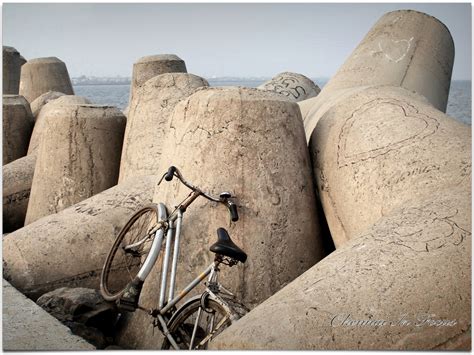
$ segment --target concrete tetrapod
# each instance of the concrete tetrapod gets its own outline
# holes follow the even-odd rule
[[[45,217],[3,237],[3,266],[4,278],[29,297],[35,299],[45,293],[60,287],[85,287],[98,289],[100,272],[106,257],[119,231],[135,211],[151,202],[156,176],[147,176],[130,180],[107,190],[57,213]]]
[[[120,157],[126,120],[122,113],[117,109],[113,107],[93,105],[62,105],[57,107],[62,112],[56,116],[47,116],[44,124],[46,128],[41,136],[26,218],[24,224],[28,224],[44,216],[54,213],[90,197],[116,184],[118,179]]]
[[[36,351],[95,350],[96,348],[80,337],[72,334],[70,329],[61,323],[55,318],[33,302],[27,298],[14,288],[7,282],[3,279],[2,306],[2,313],[3,327],[2,331],[3,351]]]
[[[65,118],[64,116],[69,111],[64,111],[60,106],[69,105],[77,105],[92,104],[89,100],[83,97],[74,95],[63,95],[55,99],[50,100],[40,107],[38,113],[35,117],[36,120],[31,137],[28,149],[28,155],[37,153],[41,139],[47,128],[46,122]],[[39,104],[38,100],[52,92],[48,92],[35,100],[32,104],[32,107],[35,103]],[[38,109],[38,105],[34,107]]]
[[[281,95],[256,89],[240,88],[209,88],[200,90],[178,104],[169,123],[174,133],[167,136],[161,157],[160,171],[165,172],[170,165],[178,167],[186,179],[208,192],[217,195],[223,191],[229,191],[236,196],[240,219],[237,223],[230,224],[228,210],[223,206],[214,204],[203,198],[195,201],[188,209],[184,217],[177,281],[177,290],[181,289],[197,275],[213,260],[214,256],[207,248],[216,241],[216,229],[221,226],[226,228],[234,242],[248,254],[247,263],[230,268],[222,266],[221,281],[228,288],[236,293],[239,299],[251,308],[262,302],[313,265],[323,257],[322,252],[313,186],[311,178],[309,156],[305,142],[302,122],[298,106],[294,103],[281,99]],[[161,340],[153,331],[149,316],[140,312],[135,312],[124,329],[121,342],[132,348],[156,348]],[[175,180],[171,183],[163,182],[155,191],[154,202],[164,201],[171,208],[184,198],[190,191]],[[140,302],[144,307],[156,307],[161,265],[156,265],[143,287]]]
[[[3,131],[2,135],[3,139],[2,145],[3,165],[15,160],[26,155],[31,134],[33,129],[34,121],[29,104],[24,97],[16,95],[3,95]]]
[[[48,57],[46,58],[40,58],[32,59],[22,66],[19,92],[31,103],[34,100],[41,95],[49,91],[55,91],[64,93],[68,95],[74,95],[74,93],[69,75],[65,63],[55,57]]]
[[[423,96],[435,107],[445,112],[448,98],[454,55],[454,45],[453,40],[446,26],[435,18],[423,13],[410,10],[401,10],[385,14],[373,27],[338,71],[324,87],[319,96],[299,103],[304,121],[306,136],[308,141],[318,121],[327,110],[334,105],[344,101],[347,94],[351,94],[366,86],[385,85],[400,86]]]
[[[287,99],[294,102],[302,101],[317,96],[321,90],[312,80],[301,74],[288,72],[284,72],[277,75],[270,80],[257,87],[258,89],[272,91],[282,95]]]
[[[3,166],[2,178],[3,196],[3,232],[12,232],[17,229],[23,227],[27,210],[30,193],[34,172],[36,161],[36,155],[28,155]]]
[[[471,345],[471,195],[464,189],[449,189],[413,201],[383,217],[370,228],[348,242],[219,335],[211,345],[211,349],[320,350],[452,350],[456,349],[469,350]]]
[[[3,95],[19,95],[19,88],[21,71],[21,67],[26,61],[14,47],[3,46]]]
[[[346,98],[343,103],[332,107],[322,116],[311,138],[310,145],[315,176],[322,203],[335,245],[339,247],[348,240],[361,233],[382,217],[412,198],[436,193],[440,189],[459,186],[463,186],[470,191],[471,152],[471,134],[470,127],[444,114],[425,102],[417,95],[403,88],[386,86],[369,88]]]
[[[186,73],[187,71],[185,63],[181,58],[173,54],[162,54],[158,55],[151,55],[140,58],[133,66],[132,79],[129,102],[132,103],[135,92],[150,79],[160,74],[177,72]]]
[[[122,152],[119,181],[135,176],[156,174],[160,173],[158,169],[163,142],[169,129],[168,122],[176,104],[193,93],[197,88],[209,85],[205,79],[191,74],[181,73],[168,73],[153,77],[137,89],[128,116]]]
[[[41,95],[31,102],[31,108],[33,116],[36,119],[39,113],[43,106],[47,104],[47,103],[65,95],[66,94],[54,91],[49,91]]]

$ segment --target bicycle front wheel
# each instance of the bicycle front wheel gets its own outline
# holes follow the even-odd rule
[[[176,315],[168,326],[168,329],[177,343],[180,349],[207,349],[208,343],[225,329],[232,323],[231,316],[220,304],[213,300],[209,299],[206,302],[206,307],[202,307],[201,300],[197,299],[189,304],[178,310]],[[163,350],[170,349],[171,345],[168,339],[165,337],[162,347]]]
[[[158,209],[156,204],[151,204],[141,209],[134,214],[122,229],[118,235],[107,257],[101,273],[100,284],[100,290],[103,297],[110,302],[120,298],[128,283],[133,280],[139,271],[149,252],[155,235],[148,232],[158,223]]]

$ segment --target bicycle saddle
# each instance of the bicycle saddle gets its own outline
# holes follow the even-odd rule
[[[223,228],[217,229],[218,241],[210,247],[210,251],[215,252],[213,253],[224,255],[239,261],[245,263],[247,257],[246,253],[233,243],[227,231]]]

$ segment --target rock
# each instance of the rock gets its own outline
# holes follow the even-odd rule
[[[222,267],[221,280],[226,287],[235,292],[244,303],[251,308],[262,302],[313,265],[322,258],[322,254],[314,193],[310,171],[310,163],[299,110],[297,104],[281,99],[280,95],[255,89],[235,88],[207,88],[198,91],[177,105],[169,124],[174,129],[164,142],[159,171],[165,172],[170,165],[176,165],[188,181],[215,195],[223,191],[229,191],[236,196],[240,219],[237,223],[230,224],[228,210],[223,206],[217,206],[203,198],[195,201],[187,210],[184,219],[177,279],[177,292],[210,264],[215,255],[207,248],[216,241],[216,231],[218,227],[225,227],[235,243],[249,255],[246,264],[230,268]],[[136,311],[125,327],[118,343],[132,348],[151,349],[159,346],[160,338],[154,335],[149,317]],[[154,202],[164,201],[168,206],[174,206],[190,193],[187,188],[175,181],[171,184],[164,182],[155,190]],[[156,265],[144,284],[140,300],[142,307],[156,307],[161,265]]]
[[[17,50],[13,47],[3,46],[3,95],[18,95],[19,93],[20,76],[21,72],[21,66],[26,62]]]
[[[82,337],[100,349],[104,348],[109,344],[105,336],[112,336],[117,319],[118,313],[114,304],[105,301],[97,290],[86,288],[70,288],[64,287],[52,291],[42,295],[36,302],[41,307],[71,329],[73,333]]]
[[[69,321],[73,321],[107,331],[106,328],[114,324],[118,314],[115,306],[105,301],[98,290],[80,287],[76,288],[62,287],[44,294],[37,299],[36,303],[56,318],[62,322]]]
[[[195,75],[183,73],[168,73],[153,77],[143,84],[137,90],[128,115],[121,160],[119,182],[131,177],[143,175],[156,175],[160,173],[157,169],[159,165],[163,142],[166,136],[170,132],[169,119],[177,103],[192,94],[197,88],[209,85],[206,80]]]
[[[302,101],[317,96],[321,90],[312,80],[301,74],[288,72],[284,72],[277,75],[270,80],[257,87],[258,89],[275,92],[282,95],[288,100],[294,102]]]
[[[31,187],[36,161],[36,155],[28,155],[3,166],[3,170],[2,174],[3,180],[3,232],[12,232],[24,226],[24,223],[27,210]]]
[[[64,93],[53,91],[49,91],[45,93],[36,98],[31,104],[31,108],[33,116],[36,119],[42,107],[49,102],[54,100],[60,97],[65,95]]]
[[[70,330],[36,304],[23,295],[4,280],[3,283],[2,311],[3,323],[2,331],[3,339],[3,351],[41,351],[94,350],[95,347],[79,337],[72,334]]]
[[[308,141],[321,116],[331,107],[340,103],[344,103],[346,95],[351,95],[367,86],[389,85],[402,87],[410,91],[414,91],[423,96],[436,108],[445,112],[447,104],[454,58],[454,43],[449,31],[444,24],[435,18],[426,14],[411,10],[401,10],[387,13],[377,22],[338,71],[324,87],[320,94],[316,97],[302,102],[300,106],[305,125],[306,136]]]
[[[3,145],[3,165],[22,157],[26,155],[34,123],[30,107],[24,97],[16,95],[3,95]]]
[[[22,66],[19,93],[27,99],[31,103],[39,96],[49,91],[55,91],[70,95],[74,95],[74,93],[68,72],[65,63],[55,57],[49,57],[45,58],[40,58],[32,59]]]
[[[28,224],[50,214],[58,212],[115,185],[118,180],[120,157],[126,120],[122,113],[117,109],[113,107],[93,105],[63,105],[55,106],[55,110],[48,110],[44,124],[46,128],[42,135],[37,155],[37,160],[25,222]]]
[[[148,176],[129,180],[55,214],[43,218],[3,237],[3,266],[4,278],[30,298],[35,299],[45,293],[61,287],[76,287],[99,288],[99,276],[106,257],[119,231],[134,212],[151,202],[156,177]]]
[[[59,107],[69,105],[85,105],[92,104],[89,100],[83,97],[74,95],[64,95],[47,103],[40,109],[39,114],[35,117],[36,121],[31,136],[30,143],[28,149],[28,155],[37,153],[42,135],[43,135],[47,128],[46,122],[48,117],[63,117],[62,115],[65,111]],[[41,99],[41,95],[32,105],[36,102]]]
[[[471,343],[471,195],[464,190],[450,188],[422,199],[416,198],[382,218],[371,227],[346,243],[219,335],[211,345],[212,350],[230,349],[247,350],[334,350],[470,350]]]

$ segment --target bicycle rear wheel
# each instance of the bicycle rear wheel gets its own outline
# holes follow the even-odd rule
[[[168,329],[177,343],[180,349],[206,349],[210,340],[232,324],[231,316],[220,304],[213,300],[208,299],[206,303],[206,307],[202,308],[201,300],[197,299],[186,306],[178,310],[176,315],[168,326]],[[162,346],[163,350],[172,348],[169,340],[165,337]]]
[[[128,283],[133,280],[139,271],[149,252],[155,234],[148,233],[158,223],[158,209],[156,204],[151,204],[141,209],[134,214],[122,229],[118,235],[107,257],[101,273],[100,284],[100,291],[105,300],[112,301],[118,299],[122,294]],[[128,249],[124,248],[136,243],[135,247]]]

